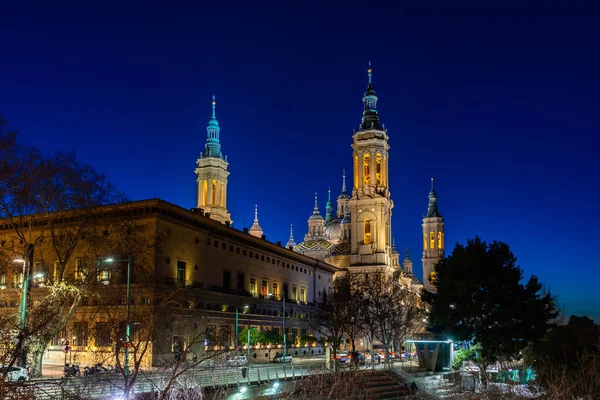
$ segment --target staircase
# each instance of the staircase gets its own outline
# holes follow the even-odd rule
[[[374,371],[362,374],[363,386],[367,391],[367,399],[398,399],[406,396],[405,386],[403,381],[393,374],[390,374],[385,371]]]

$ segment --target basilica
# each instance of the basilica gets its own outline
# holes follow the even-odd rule
[[[308,220],[307,232],[300,243],[294,242],[292,226],[286,248],[337,267],[339,271],[364,272],[375,269],[383,269],[395,271],[402,281],[412,288],[432,289],[431,282],[435,277],[434,266],[444,255],[444,220],[438,210],[436,193],[432,179],[427,212],[422,219],[423,237],[422,263],[423,267],[423,285],[412,271],[412,262],[407,249],[405,259],[400,264],[400,255],[393,240],[391,226],[393,204],[389,184],[389,136],[385,125],[381,123],[377,108],[378,98],[372,84],[372,70],[369,64],[367,87],[362,98],[363,112],[359,129],[352,134],[352,151],[353,168],[350,190],[347,186],[345,170],[343,170],[341,192],[337,197],[335,206],[329,189],[324,218],[320,212],[316,193],[313,211]],[[213,113],[207,128],[207,138],[205,148],[197,161],[196,171],[198,190],[197,206],[214,219],[227,225],[231,225],[231,218],[226,206],[228,163],[222,153],[219,138],[220,130],[215,115],[215,103],[213,97]],[[254,222],[248,233],[259,238],[263,236],[263,231],[258,221],[258,209],[255,205]]]

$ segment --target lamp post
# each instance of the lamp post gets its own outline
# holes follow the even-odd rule
[[[284,375],[285,377],[286,368],[287,338],[285,323],[286,315],[286,303],[287,291],[286,291],[283,296],[283,305],[282,322],[283,344],[283,367]]]
[[[235,333],[235,349],[237,352],[238,348],[238,344],[239,328],[239,310],[242,309],[248,309],[249,307],[250,306],[246,305],[242,307],[237,307],[236,305]]]
[[[21,344],[21,353],[19,359],[19,367],[25,367],[27,355],[24,343],[25,337],[26,323],[27,301],[29,287],[28,287],[31,264],[31,260],[33,259],[33,253],[34,245],[28,244],[25,250],[25,258],[23,259],[18,258],[13,260],[14,262],[23,264],[23,290],[21,298],[20,326]]]
[[[126,295],[126,335],[125,358],[124,362],[125,364],[124,370],[126,378],[129,376],[129,357],[130,335],[130,293],[131,271],[131,254],[128,254],[127,258],[125,259],[116,260],[112,258],[107,258],[103,260],[108,263],[127,261],[127,272]]]

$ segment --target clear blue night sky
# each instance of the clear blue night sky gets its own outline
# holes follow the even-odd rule
[[[317,191],[323,215],[328,185],[336,197],[340,190],[342,168],[351,171],[351,136],[360,121],[368,60],[373,62],[373,83],[379,97],[379,113],[390,134],[390,185],[394,202],[393,233],[403,258],[408,245],[420,277],[421,219],[426,210],[430,176],[435,175],[440,208],[445,217],[447,249],[476,235],[509,242],[527,276],[534,273],[552,288],[568,313],[587,314],[600,321],[598,205],[600,174],[597,164],[600,128],[600,65],[597,11],[583,6],[556,7],[545,2],[498,3],[496,8],[483,1],[462,6],[454,2],[404,2],[423,4],[421,8],[385,6],[385,2],[302,2],[294,8],[284,1],[252,6],[229,2],[100,2],[82,1],[67,3],[58,1],[35,6],[30,2],[4,2],[0,11],[0,111],[22,134],[22,140],[48,151],[72,148],[103,172],[133,200],[158,197],[187,208],[195,207],[195,161],[204,146],[212,94],[216,95],[223,150],[230,162],[229,207],[237,229],[252,224],[254,203],[258,203],[260,222],[270,241],[287,241],[290,222],[294,224],[296,241],[302,240]]]

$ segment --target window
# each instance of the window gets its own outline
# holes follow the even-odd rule
[[[359,167],[358,163],[359,159],[358,156],[355,156],[354,159],[354,187],[357,188],[358,188],[359,182],[358,175]]]
[[[210,245],[211,245],[211,239],[209,238],[207,238],[207,244]]]
[[[186,277],[186,262],[184,261],[178,261],[177,266],[177,284],[181,284],[185,283]]]
[[[288,299],[288,284],[285,284],[284,282],[283,287],[283,296],[286,298],[284,299]]]
[[[366,219],[364,223],[364,244],[371,244],[371,224],[369,219]]]
[[[253,296],[258,296],[258,292],[256,279],[255,277],[251,277],[250,280],[250,291]]]
[[[88,342],[88,322],[75,322],[73,328],[73,346],[87,346]]]
[[[141,300],[141,304],[144,305],[150,305],[151,303],[151,302],[150,298],[144,297]]]
[[[298,294],[297,287],[298,286],[294,285],[292,287],[292,300],[297,301],[298,299]]]
[[[203,195],[202,199],[203,199],[202,205],[205,206],[207,205],[208,201],[208,184],[207,180],[203,180]]]
[[[434,249],[435,247],[435,234],[434,232],[430,232],[430,249]]]
[[[232,245],[229,246],[229,251],[232,252],[234,251],[234,246]]]
[[[280,297],[279,287],[279,283],[277,282],[273,282],[272,287],[272,295],[276,298],[274,299],[279,299]]]
[[[426,250],[427,250],[427,236],[425,233],[423,236],[423,249]]]
[[[262,279],[261,292],[262,295],[266,297],[268,294],[268,282],[266,279]]]
[[[76,259],[75,262],[75,268],[74,279],[79,281],[83,280],[83,264],[81,259]]]
[[[56,261],[54,262],[53,281],[55,282],[59,282],[60,265],[58,261]]]
[[[249,257],[252,258],[253,257],[253,253],[251,250],[249,253]]]
[[[55,346],[59,346],[64,345],[65,341],[67,338],[67,333],[66,329],[61,329],[57,334],[52,340],[52,345]]]
[[[245,274],[242,272],[238,272],[237,275],[237,289],[238,291],[242,291],[244,290],[245,278]]]
[[[365,185],[371,184],[370,183],[370,155],[368,154],[364,154],[363,159],[363,180]]]
[[[438,249],[442,249],[444,248],[443,239],[443,234],[442,232],[438,232]]]
[[[214,243],[214,247],[218,248],[219,247],[219,243],[218,240],[215,240]]]
[[[261,255],[261,261],[265,261],[265,256],[263,255]]]
[[[228,290],[229,289],[231,288],[231,271],[224,270],[223,273],[223,288]]]
[[[380,154],[377,154],[376,157],[376,183],[378,186],[382,185],[382,158]]]
[[[217,182],[218,181],[214,180],[212,182],[212,202],[211,204],[215,206],[217,205],[217,199],[216,201],[217,195]]]
[[[224,185],[222,182],[220,185],[220,207],[224,207]]]
[[[238,247],[236,247],[236,253],[239,254],[240,254],[240,248]]]
[[[5,286],[6,284],[6,273],[2,273],[0,276],[0,285]]]
[[[242,255],[246,256],[247,254],[247,250],[244,249],[242,253]]]
[[[306,302],[306,288],[302,287],[300,289],[300,298],[299,300],[303,302]]]

